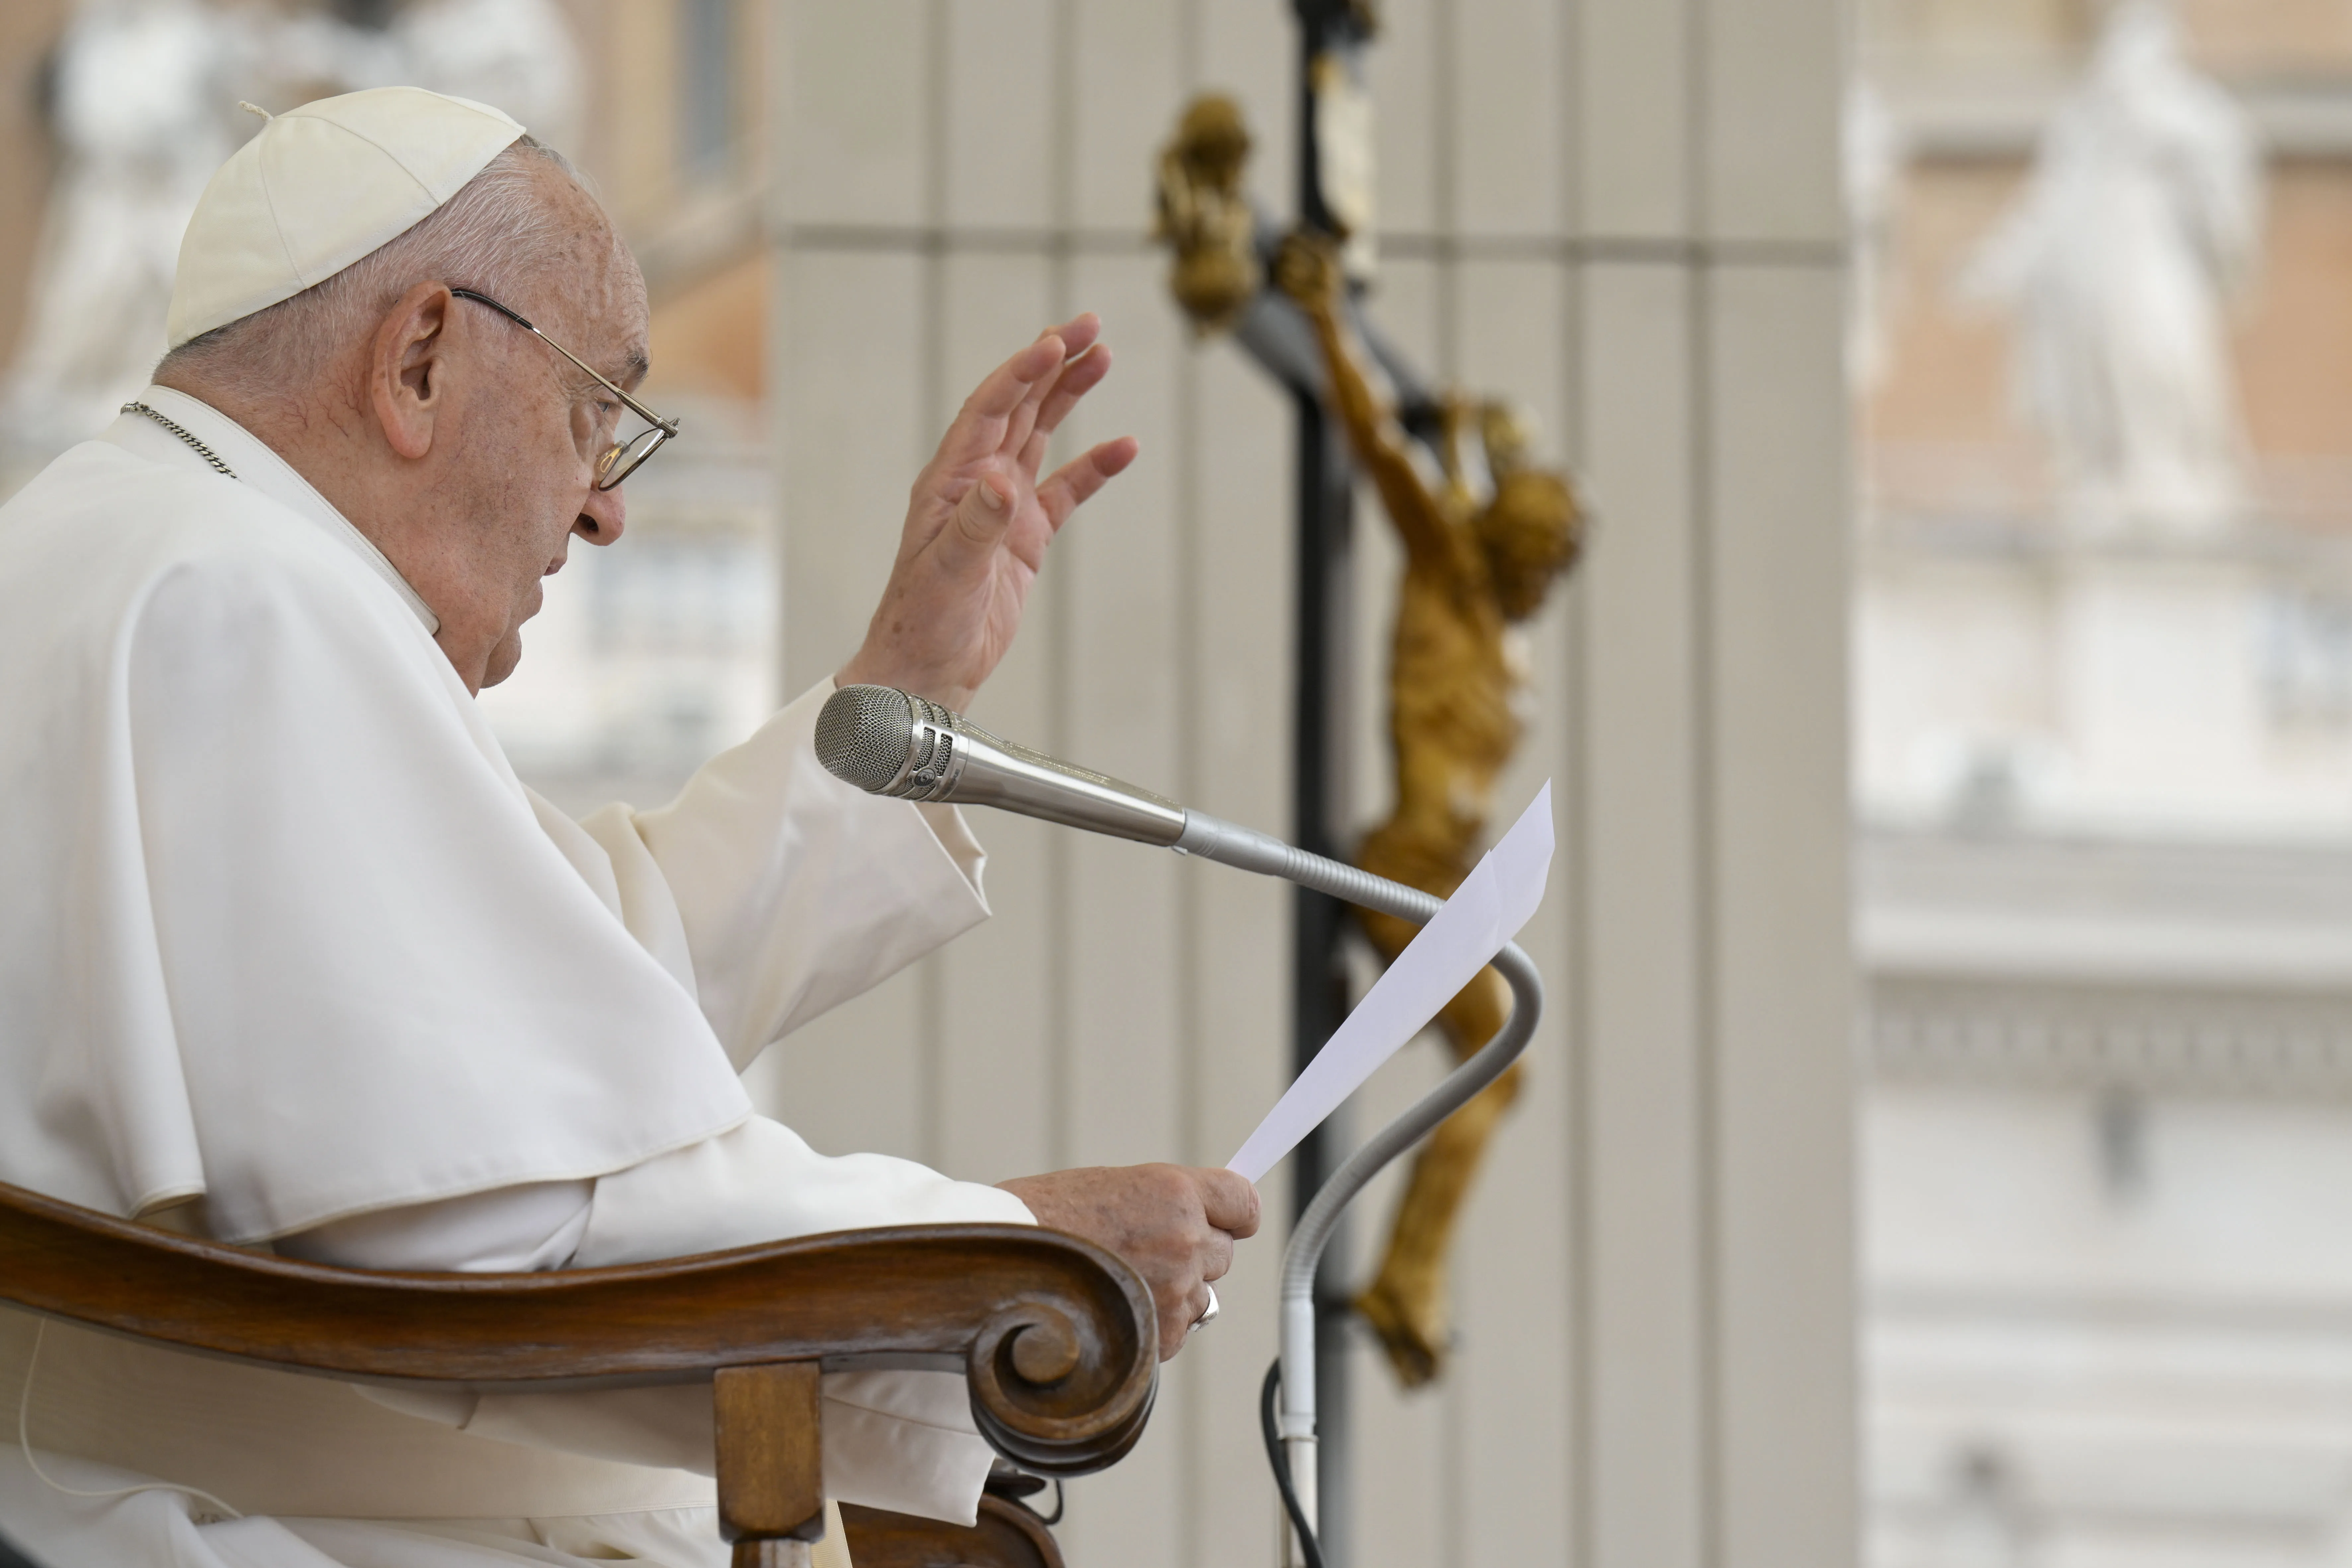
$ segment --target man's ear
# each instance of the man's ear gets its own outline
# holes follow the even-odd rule
[[[371,405],[390,446],[402,458],[422,459],[431,449],[437,416],[447,406],[446,384],[450,367],[453,294],[444,283],[420,283],[404,294],[383,317],[373,338],[368,366],[368,388]]]

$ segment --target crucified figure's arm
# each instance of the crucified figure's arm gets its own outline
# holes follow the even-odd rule
[[[1344,284],[1336,253],[1328,241],[1295,233],[1284,241],[1274,267],[1276,285],[1303,310],[1316,332],[1326,372],[1330,406],[1342,422],[1357,461],[1365,468],[1411,555],[1430,563],[1450,559],[1449,523],[1441,504],[1412,461],[1407,433],[1373,394],[1350,331],[1341,313]]]

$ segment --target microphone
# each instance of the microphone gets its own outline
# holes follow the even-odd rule
[[[985,805],[1069,826],[1161,847],[1176,847],[1187,830],[1186,809],[1160,795],[1003,741],[953,712],[913,693],[881,686],[853,685],[839,689],[819,713],[814,740],[817,757],[830,773],[869,793],[921,803]]]
[[[1002,740],[923,697],[886,686],[841,687],[823,706],[815,730],[814,750],[828,773],[869,793],[917,802],[985,805],[1077,828],[1138,841],[1262,874],[1420,924],[1432,920],[1442,905],[1438,899],[1133,786]],[[1293,1227],[1283,1264],[1280,1378],[1283,1415],[1279,1440],[1293,1460],[1276,1463],[1277,1473],[1313,1472],[1316,1426],[1314,1283],[1319,1260],[1344,1209],[1376,1173],[1492,1082],[1525,1050],[1541,1010],[1541,976],[1517,943],[1507,943],[1492,961],[1514,991],[1514,1009],[1496,1037],[1361,1148],[1328,1179]],[[1311,1495],[1304,1505],[1285,1487],[1285,1502],[1302,1532],[1314,1527]],[[1276,1457],[1276,1433],[1266,1427],[1269,1457]]]

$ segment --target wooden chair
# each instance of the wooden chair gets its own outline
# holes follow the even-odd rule
[[[1015,1500],[991,1494],[982,1499],[976,1528],[943,1526],[933,1521],[848,1504],[841,1509],[855,1568],[1064,1568],[1063,1560],[1045,1520]]]
[[[924,1226],[843,1233],[622,1268],[500,1275],[375,1273],[295,1262],[143,1227],[0,1184],[0,1301],[85,1327],[278,1370],[388,1385],[452,1384],[487,1392],[522,1393],[707,1381],[714,1384],[719,1525],[738,1568],[803,1568],[824,1527],[819,1457],[819,1371],[920,1365],[963,1372],[982,1435],[1022,1469],[1047,1477],[1084,1473],[1116,1462],[1139,1440],[1156,1392],[1156,1316],[1147,1287],[1115,1256],[1069,1235],[1016,1226]],[[992,1495],[974,1531],[861,1509],[844,1510],[858,1568],[1059,1567],[1050,1534],[1025,1507]]]

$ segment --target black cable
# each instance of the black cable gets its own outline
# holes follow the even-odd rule
[[[1267,1373],[1261,1394],[1261,1425],[1266,1452],[1286,1515],[1300,1542],[1307,1568],[1323,1568],[1323,1561],[1315,1531],[1306,1521],[1290,1471],[1288,1457],[1278,1433],[1276,1416],[1276,1400],[1280,1384],[1281,1364],[1278,1356]]]

